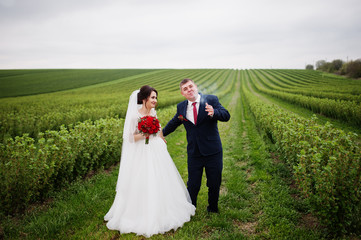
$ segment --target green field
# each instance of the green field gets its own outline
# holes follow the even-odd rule
[[[153,236],[152,239],[324,239],[341,236],[345,239],[356,239],[361,230],[361,137],[361,81],[310,70],[266,69],[237,70],[231,69],[102,69],[74,70],[0,70],[0,135],[2,140],[0,146],[0,198],[1,212],[0,239],[142,239],[133,234],[121,235],[106,228],[103,219],[113,200],[121,147],[122,125],[130,93],[147,83],[158,90],[158,115],[162,125],[166,124],[175,113],[175,104],[183,100],[179,90],[179,82],[184,78],[193,78],[203,94],[215,94],[232,115],[230,122],[219,124],[224,150],[224,169],[220,203],[221,215],[206,215],[207,192],[204,181],[200,194],[200,205],[191,221],[175,232]],[[168,137],[168,149],[184,181],[187,175],[185,131],[181,128]]]
[[[150,69],[116,69],[112,70],[96,69],[84,69],[80,70],[76,69],[52,70],[42,69],[44,70],[0,70],[0,98],[20,96],[54,92],[82,87],[102,83],[144,73],[155,71]]]

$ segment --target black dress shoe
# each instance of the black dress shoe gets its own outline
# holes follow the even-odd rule
[[[217,209],[213,209],[208,206],[207,208],[207,212],[210,213],[219,213],[219,210]]]

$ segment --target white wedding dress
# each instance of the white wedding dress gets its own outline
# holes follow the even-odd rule
[[[124,127],[122,153],[115,199],[109,211],[104,218],[108,222],[107,227],[112,230],[117,230],[121,233],[134,233],[148,237],[160,233],[164,233],[172,229],[176,230],[177,228],[182,227],[184,223],[190,221],[191,216],[195,215],[195,208],[191,203],[191,199],[182,179],[168,152],[165,142],[158,136],[150,136],[149,144],[145,144],[145,140],[141,140],[134,142],[133,134],[137,129],[138,119],[143,116],[138,112],[139,106],[136,105],[136,94],[138,90],[131,95]],[[155,110],[152,108],[152,115],[155,116]]]

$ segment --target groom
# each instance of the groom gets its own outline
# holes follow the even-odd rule
[[[171,119],[163,130],[163,135],[166,136],[171,133],[179,126],[183,124],[187,133],[188,173],[188,179],[187,186],[193,205],[197,206],[197,196],[200,189],[203,170],[204,167],[207,179],[208,195],[208,204],[207,211],[218,213],[218,201],[221,182],[223,163],[222,159],[223,155],[221,140],[218,132],[217,121],[228,121],[230,118],[230,114],[219,102],[217,97],[213,95],[204,95],[198,93],[197,85],[190,79],[183,79],[180,84],[181,94],[187,99],[177,105],[177,114]]]

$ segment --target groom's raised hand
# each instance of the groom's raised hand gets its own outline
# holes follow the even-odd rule
[[[212,117],[213,117],[214,113],[214,108],[210,105],[207,103],[206,104],[205,111],[207,111],[209,116]]]

